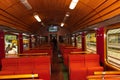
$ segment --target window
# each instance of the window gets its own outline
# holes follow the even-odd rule
[[[91,52],[96,53],[96,34],[94,33],[90,33],[86,35],[86,50]]]
[[[72,42],[72,46],[75,46],[75,36],[72,36],[71,38]]]
[[[29,43],[29,37],[27,36],[23,36],[23,50],[28,50],[29,49],[29,45],[30,41]]]
[[[120,68],[120,28],[116,29],[108,30],[107,35],[107,61],[108,63],[113,65],[119,68]]]
[[[17,54],[18,52],[18,40],[17,42],[18,38],[17,40],[17,35],[7,34],[5,34],[5,50],[6,56],[9,54]]]
[[[82,48],[82,39],[81,35],[80,35],[76,37],[77,47],[78,48]]]

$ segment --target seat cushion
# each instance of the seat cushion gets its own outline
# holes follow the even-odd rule
[[[97,67],[87,67],[87,75],[93,75],[95,71],[103,71],[104,70],[103,67],[99,66]]]
[[[80,67],[74,66],[76,67],[70,67],[69,72],[69,74],[70,80],[86,80],[87,70],[85,67]]]

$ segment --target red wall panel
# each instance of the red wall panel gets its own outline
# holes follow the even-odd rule
[[[1,29],[0,31],[0,58],[4,58],[5,56],[5,46],[4,37],[4,33]]]
[[[101,27],[97,29],[96,33],[97,37],[96,36],[97,40],[97,52],[100,56],[100,62],[103,63],[104,63],[104,43],[105,45],[104,40],[104,27]]]
[[[32,46],[31,35],[29,37],[30,42],[29,40],[29,47],[32,48]]]
[[[19,53],[22,53],[23,51],[23,35],[20,33],[18,37],[19,41]]]
[[[82,51],[85,51],[86,47],[85,49],[85,33],[83,31],[82,36]]]

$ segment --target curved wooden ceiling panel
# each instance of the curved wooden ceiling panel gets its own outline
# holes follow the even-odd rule
[[[31,32],[36,32],[42,30],[43,27],[42,27],[41,23],[39,23],[34,19],[33,14],[35,12],[37,12],[39,15],[42,21],[46,26],[52,24],[56,24],[60,25],[64,18],[66,13],[69,12],[70,14],[70,16],[66,19],[64,28],[65,27],[72,32],[76,31],[76,30],[85,28],[89,26],[105,20],[113,17],[120,14],[120,0],[79,0],[79,1],[75,9],[74,10],[70,10],[69,7],[71,0],[27,0],[32,7],[33,8],[29,10],[19,1],[21,0],[0,0],[0,25],[3,25],[8,26],[13,28],[14,27],[21,30]]]

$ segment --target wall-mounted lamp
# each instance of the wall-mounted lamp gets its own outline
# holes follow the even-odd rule
[[[70,9],[74,9],[76,6],[79,0],[72,0],[69,7]]]
[[[41,22],[41,20],[38,14],[36,13],[33,14],[35,19],[39,22]]]

